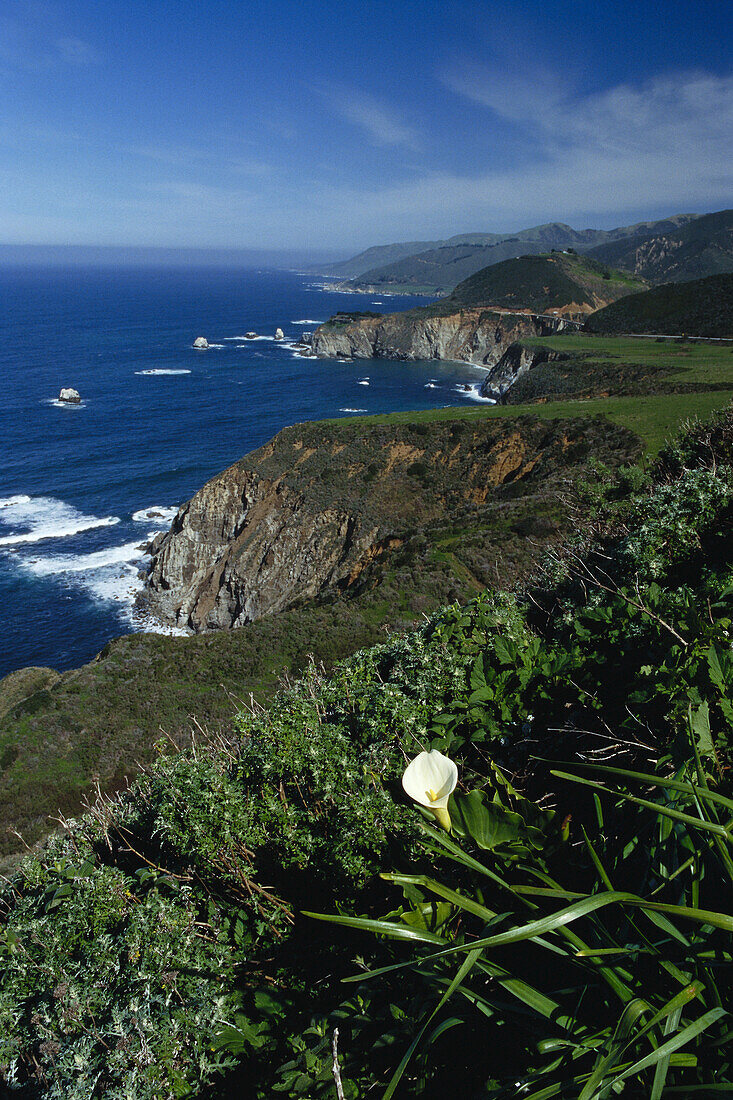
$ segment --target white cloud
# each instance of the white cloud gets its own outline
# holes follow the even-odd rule
[[[333,111],[350,123],[362,129],[373,144],[384,146],[402,146],[414,150],[418,149],[420,144],[418,132],[406,124],[395,111],[368,94],[342,89],[332,89],[323,92]]]

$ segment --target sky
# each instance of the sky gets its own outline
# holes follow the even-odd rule
[[[2,0],[0,7],[0,244],[88,245],[285,250],[346,255],[380,242],[438,239],[465,232],[507,232],[554,220],[584,227],[608,228],[677,213],[710,211],[732,206],[733,124],[733,4],[716,0],[596,0],[486,0],[482,3],[441,0],[323,0]]]

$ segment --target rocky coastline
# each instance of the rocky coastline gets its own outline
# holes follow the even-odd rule
[[[481,396],[500,401],[517,378],[539,363],[563,356],[546,348],[524,346],[521,341],[580,329],[579,322],[561,315],[474,308],[437,313],[418,310],[391,314],[369,314],[339,313],[311,333],[303,352],[321,358],[347,359],[440,360],[465,363],[487,369],[487,375],[481,386]]]

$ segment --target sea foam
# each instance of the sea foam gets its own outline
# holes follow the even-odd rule
[[[152,368],[133,372],[137,375],[146,376],[173,375],[184,375],[193,373],[190,369],[178,369],[156,368]]]
[[[488,397],[482,396],[480,392],[480,384],[475,384],[471,386],[470,390],[464,390],[462,386],[456,386],[454,389],[467,399],[483,403],[487,403],[492,405],[496,404],[496,400]]]
[[[0,546],[13,546],[35,543],[48,539],[65,538],[90,529],[116,525],[120,521],[116,516],[98,517],[85,515],[69,504],[51,497],[30,497],[23,494],[0,501],[0,530],[14,528],[9,533],[0,535]]]
[[[132,520],[139,523],[154,524],[162,523],[168,525],[172,522],[178,511],[177,506],[151,506],[151,507],[138,510],[132,514]]]

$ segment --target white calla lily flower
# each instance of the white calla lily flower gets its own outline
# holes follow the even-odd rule
[[[458,771],[456,763],[435,749],[428,752],[422,752],[410,762],[402,777],[403,790],[415,801],[432,812],[441,826],[450,832],[451,824],[447,804],[450,795],[456,787],[458,778]]]

